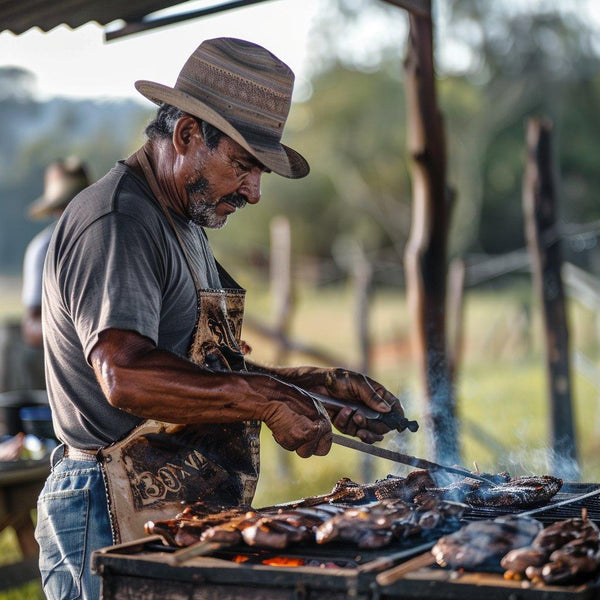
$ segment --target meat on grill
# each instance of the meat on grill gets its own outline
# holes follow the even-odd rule
[[[214,542],[227,546],[243,544],[270,549],[282,549],[291,544],[336,541],[353,543],[362,548],[373,548],[385,546],[395,538],[415,534],[441,525],[446,519],[459,518],[467,506],[432,498],[425,498],[422,504],[409,503],[399,499],[388,499],[361,506],[344,506],[326,503],[316,506],[308,506],[259,509],[222,507],[214,513],[215,507],[199,503],[188,507],[171,520],[146,523],[146,533],[159,534],[170,544],[176,546],[187,546],[197,542]],[[345,498],[359,499],[359,495],[346,493],[347,488],[339,486],[338,491],[343,490]]]
[[[387,499],[373,506],[356,507],[348,508],[338,515],[332,517],[317,527],[315,536],[317,543],[325,543],[333,540],[356,543],[359,548],[378,548],[389,544],[393,536],[392,528],[395,523],[409,523],[414,512],[408,504],[401,500],[393,500]]]
[[[462,568],[472,570],[480,568],[498,567],[501,559],[509,550],[528,545],[543,528],[540,522],[532,518],[513,516],[505,516],[490,520],[471,522],[453,534],[440,538],[431,551],[437,563],[442,566],[455,569]]]
[[[406,501],[412,501],[414,497],[435,484],[428,470],[411,471],[406,478],[389,475],[384,479],[378,480],[374,483],[364,484],[355,483],[350,478],[343,478],[338,481],[328,496],[328,501],[345,504],[363,504],[388,499],[398,499]]]
[[[316,542],[321,543],[336,541],[355,543],[359,548],[378,548],[388,545],[393,539],[416,534],[440,525],[445,519],[460,518],[467,506],[439,500],[434,506],[429,501],[427,505],[422,506],[395,499],[387,499],[375,504],[366,506],[346,508],[343,512],[330,518],[316,529]]]
[[[543,476],[526,476],[511,478],[508,482],[489,487],[481,486],[466,495],[464,501],[468,504],[474,506],[503,507],[523,507],[523,508],[545,504],[559,491],[563,483],[561,479],[547,475]]]
[[[340,479],[329,493],[305,498],[276,505],[270,508],[279,508],[284,509],[301,507],[320,506],[326,503],[353,505],[366,504],[390,498],[412,501],[416,495],[422,493],[428,488],[434,487],[435,483],[430,474],[427,470],[412,471],[405,477],[400,477],[389,475],[385,478],[371,483],[357,483],[346,477]]]
[[[584,516],[580,518],[572,518],[557,522],[544,529],[535,537],[530,546],[511,551],[501,560],[501,565],[506,571],[504,576],[508,579],[526,577],[535,582],[550,584],[569,583],[586,578],[598,571],[600,567],[600,532],[597,526]]]
[[[272,512],[260,512],[248,513],[246,518],[228,521],[222,524],[210,527],[203,532],[200,537],[200,541],[215,541],[231,545],[244,542],[251,546],[276,549],[282,549],[293,543],[313,542],[316,528],[331,516],[331,511],[320,511],[314,508],[310,509],[297,508],[292,510]],[[343,510],[339,508],[337,512]]]
[[[145,532],[149,535],[160,535],[170,546],[186,546],[199,541],[202,532],[210,527],[241,518],[254,511],[249,506],[222,507],[199,502],[187,507],[172,519],[156,521],[148,521],[145,525]]]
[[[512,478],[506,474],[498,474],[498,485],[489,485],[484,482],[467,478],[447,487],[427,489],[423,494],[466,503],[471,506],[485,507],[524,508],[546,504],[562,487],[562,479],[550,476],[524,476]]]

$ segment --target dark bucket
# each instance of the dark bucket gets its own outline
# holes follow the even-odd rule
[[[15,435],[20,432],[25,432],[23,423],[20,416],[20,409],[28,407],[49,407],[47,393],[45,390],[25,390],[21,391],[11,391],[0,393],[0,435]]]
[[[24,433],[32,435],[44,439],[55,439],[56,437],[53,428],[51,411],[49,406],[34,406],[20,409],[19,414],[22,424]]]

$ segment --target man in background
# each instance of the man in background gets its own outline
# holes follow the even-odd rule
[[[38,220],[51,218],[52,222],[34,237],[27,246],[24,259],[22,300],[25,310],[21,325],[23,339],[32,347],[42,348],[41,306],[43,265],[52,234],[59,218],[66,207],[73,198],[90,184],[86,168],[78,157],[73,156],[66,159],[53,162],[46,168],[43,195],[31,204],[27,214],[32,218]]]

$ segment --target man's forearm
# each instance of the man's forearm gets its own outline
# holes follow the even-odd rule
[[[128,338],[126,342],[115,336],[113,340],[108,334],[92,352],[91,361],[99,382],[107,399],[111,405],[142,418],[151,418],[179,424],[229,422],[259,418],[268,403],[267,396],[276,399],[276,392],[270,389],[269,380],[266,376],[224,372],[212,372],[201,368],[192,362],[169,352],[141,343],[136,348],[139,338]]]
[[[285,367],[269,367],[257,364],[246,360],[246,366],[250,372],[272,376],[279,380],[290,383],[305,389],[314,391],[321,394],[328,394],[328,386],[331,382],[337,369],[313,367],[309,366]]]
[[[278,382],[267,374],[210,371],[167,351],[157,349],[150,340],[134,332],[110,329],[101,333],[99,340],[90,355],[90,361],[106,398],[111,405],[137,416],[178,424],[226,423],[259,418],[270,428],[276,441],[287,450],[295,450],[302,457],[327,453],[331,444],[331,424],[327,415],[301,393]]]

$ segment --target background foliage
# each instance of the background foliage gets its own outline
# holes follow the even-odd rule
[[[579,2],[565,7],[558,2],[463,2],[447,0],[436,3],[436,57],[439,77],[438,92],[448,137],[449,179],[457,193],[450,245],[452,255],[506,252],[524,245],[521,209],[521,183],[524,160],[524,126],[529,116],[540,115],[552,118],[563,222],[586,222],[600,217],[595,191],[600,183],[595,157],[600,127],[596,114],[600,91],[600,63],[591,23]],[[311,161],[312,174],[301,182],[266,176],[262,203],[212,237],[219,252],[246,267],[265,265],[269,220],[279,212],[291,217],[297,256],[334,262],[348,238],[359,242],[382,271],[386,283],[401,281],[401,267],[394,277],[381,266],[401,258],[410,223],[410,192],[405,145],[405,106],[402,65],[407,29],[406,13],[377,0],[332,0],[325,4],[313,32],[312,95],[293,107],[285,141],[301,150]],[[0,273],[18,273],[26,242],[41,225],[29,222],[24,215],[27,204],[41,193],[44,166],[52,159],[76,152],[89,163],[95,179],[141,144],[143,126],[152,112],[145,103],[61,100],[36,101],[32,76],[18,69],[0,70],[0,211]],[[385,34],[365,42],[358,34],[376,22]],[[330,274],[325,267],[317,275],[326,279]]]
[[[269,295],[260,274],[266,274],[270,220],[281,213],[291,218],[296,280],[315,283],[344,283],[351,247],[362,246],[374,266],[378,285],[372,300],[371,329],[374,344],[374,375],[394,392],[406,392],[407,413],[419,419],[421,409],[411,386],[413,366],[408,341],[409,320],[402,290],[402,255],[411,220],[411,193],[405,144],[406,121],[402,61],[408,27],[405,12],[377,0],[328,0],[312,33],[312,91],[293,107],[284,140],[307,156],[312,166],[311,176],[298,182],[272,176],[265,177],[261,204],[244,209],[224,230],[210,233],[217,255],[249,290],[249,313],[262,319],[269,309]],[[561,224],[590,222],[600,219],[598,155],[600,82],[597,32],[582,0],[566,3],[555,0],[499,0],[495,2],[436,0],[435,4],[438,92],[448,140],[449,178],[457,196],[450,240],[451,255],[472,258],[511,251],[524,245],[521,201],[525,124],[529,116],[540,115],[553,119]],[[477,460],[483,469],[508,469],[515,474],[545,471],[546,401],[539,319],[526,277],[518,287],[496,286],[467,293],[465,309],[465,343],[457,393],[464,463]],[[131,101],[37,100],[32,75],[18,69],[0,69],[0,275],[19,275],[25,244],[44,224],[26,220],[27,205],[42,193],[44,167],[53,159],[77,153],[89,164],[93,178],[101,177],[118,159],[126,157],[143,142],[142,131],[152,112],[147,105]],[[343,474],[360,479],[361,467],[355,456],[338,451],[323,459],[293,460],[283,478],[280,469],[287,467],[267,432],[264,438],[263,467],[257,505],[325,491]],[[351,294],[343,284],[315,293],[312,286],[300,288],[292,334],[304,340],[313,340],[333,352],[343,351],[350,362],[358,361]],[[595,382],[576,374],[573,394],[584,480],[599,480],[597,459],[600,419]],[[589,309],[572,303],[569,308],[574,348],[598,360],[598,317]],[[569,259],[600,273],[595,232],[564,246]],[[263,338],[250,338],[256,360],[270,362],[275,354]],[[3,290],[4,316],[21,311],[17,289]],[[11,561],[17,552],[13,538],[0,538],[0,560]],[[36,584],[3,598],[40,598]],[[423,454],[417,435],[400,448]],[[389,464],[376,464],[376,475],[391,471]],[[305,358],[292,355],[291,363]]]

